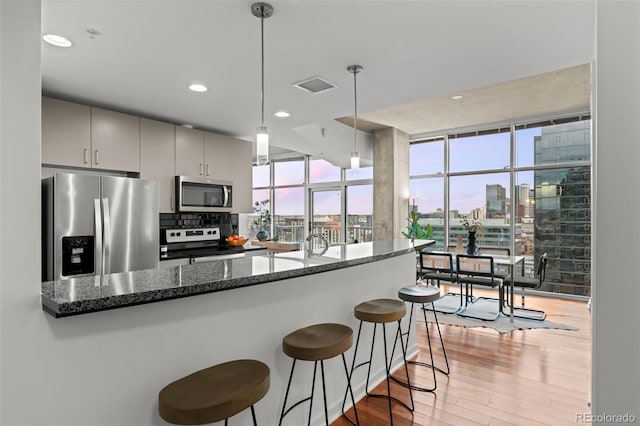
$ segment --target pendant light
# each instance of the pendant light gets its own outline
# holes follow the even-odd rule
[[[357,74],[363,70],[363,67],[359,65],[351,65],[346,69],[351,73],[353,73],[354,79],[354,138],[354,149],[351,155],[351,169],[358,169],[360,166],[360,158],[359,154],[357,150],[357,80],[356,78]]]
[[[268,163],[269,142],[269,136],[268,129],[264,124],[264,19],[273,15],[273,8],[270,4],[262,2],[255,3],[251,6],[252,14],[261,19],[261,125],[257,128],[256,139],[256,159],[258,165],[264,165]]]

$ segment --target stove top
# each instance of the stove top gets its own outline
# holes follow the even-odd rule
[[[217,226],[207,228],[191,228],[169,229],[163,229],[161,237],[163,244],[166,244],[166,251],[161,251],[160,260],[187,258],[195,258],[239,253],[243,253],[246,250],[242,247],[232,247],[228,245],[225,239],[221,237],[220,230]]]

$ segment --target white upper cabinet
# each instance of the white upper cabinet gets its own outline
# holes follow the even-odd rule
[[[252,213],[252,146],[251,142],[211,133],[205,133],[204,157],[205,163],[205,177],[233,181],[233,203],[232,212],[237,213]]]
[[[81,167],[91,167],[91,107],[50,98],[42,97],[42,163],[46,164]]]
[[[100,109],[50,98],[42,97],[42,163],[46,164],[134,172],[140,172],[139,117]]]
[[[93,168],[140,172],[140,121],[139,117],[91,107],[91,135]]]
[[[159,180],[159,212],[170,213],[175,211],[174,180],[175,175],[225,180],[233,182],[233,213],[252,213],[252,142],[153,120],[54,99],[42,97],[42,164],[134,172],[139,172],[141,178]]]
[[[211,133],[205,133],[204,153],[205,173],[205,177],[218,179],[231,180],[231,170],[233,166],[233,160],[231,154],[228,150],[230,145],[227,141],[232,138],[222,135]]]
[[[205,170],[204,157],[204,132],[199,130],[187,128],[180,126],[175,126],[175,167],[176,175],[195,177],[204,177]]]
[[[140,118],[140,177],[146,179],[156,179],[159,183],[159,213],[171,213],[175,211],[174,193],[175,157],[175,126],[171,124],[143,118]]]

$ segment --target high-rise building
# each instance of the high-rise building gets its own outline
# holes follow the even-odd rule
[[[490,184],[486,186],[486,218],[500,218],[505,216],[506,198],[506,189],[502,185],[498,184]]]
[[[589,166],[535,171],[535,203],[534,236],[535,256],[537,260],[543,253],[547,253],[549,260],[546,283],[543,289],[572,294],[590,295],[590,246],[591,234],[590,197],[591,189],[590,185],[591,171]],[[590,133],[590,122],[586,120],[541,128],[541,135],[535,139],[535,165],[579,161],[589,161]]]

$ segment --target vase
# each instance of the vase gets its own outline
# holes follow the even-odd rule
[[[474,255],[477,253],[478,249],[476,245],[476,233],[474,232],[469,232],[468,237],[468,243],[467,247],[466,252],[469,255]]]
[[[267,231],[261,230],[257,232],[256,237],[259,241],[263,241],[267,239],[268,237]]]

